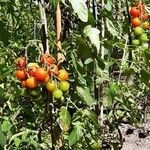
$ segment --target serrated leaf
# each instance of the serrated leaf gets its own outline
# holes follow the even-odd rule
[[[84,34],[88,37],[89,37],[90,40],[92,44],[96,47],[97,51],[97,53],[99,53],[100,47],[100,40],[99,36],[100,32],[97,28],[93,28],[91,27],[93,26],[89,25],[85,27],[84,30]]]
[[[77,13],[77,14],[81,21],[86,22],[88,21],[88,9],[86,4],[86,0],[69,0],[69,2],[70,2],[75,13]]]
[[[79,96],[87,105],[92,106],[94,103],[94,99],[93,101],[92,95],[91,97],[89,90],[90,92],[89,88],[85,87],[87,88],[77,87],[77,92]]]
[[[69,130],[71,121],[71,117],[66,107],[62,106],[60,110],[59,117],[59,124],[61,129],[66,132],[67,131]]]
[[[118,37],[118,33],[115,26],[114,25],[111,21],[111,19],[110,21],[107,17],[106,19],[106,26],[109,32],[114,36]]]
[[[83,128],[80,122],[76,122],[75,125],[74,129],[73,129],[68,138],[69,142],[69,146],[71,146],[75,144],[80,140],[83,135]]]

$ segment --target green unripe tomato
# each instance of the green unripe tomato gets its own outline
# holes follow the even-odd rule
[[[142,35],[144,31],[142,27],[138,26],[139,27],[134,28],[134,34],[138,36]]]
[[[67,92],[70,86],[69,82],[65,81],[61,81],[59,85],[60,90],[64,91],[65,92],[66,90]]]
[[[147,42],[148,41],[148,37],[146,33],[143,33],[139,38],[141,42]]]
[[[133,39],[132,41],[132,45],[138,46],[140,44],[140,40],[137,39]]]
[[[55,99],[59,99],[63,96],[63,92],[59,89],[55,89],[52,93],[52,94]]]
[[[143,49],[148,49],[149,47],[148,43],[142,43],[142,45],[141,45]]]

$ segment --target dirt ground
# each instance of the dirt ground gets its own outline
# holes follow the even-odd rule
[[[141,128],[135,128],[129,125],[122,124],[120,128],[122,132],[124,140],[123,146],[121,150],[150,150],[150,122],[148,122],[143,124],[139,127]]]

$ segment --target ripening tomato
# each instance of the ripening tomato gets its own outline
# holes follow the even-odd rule
[[[142,28],[145,30],[149,29],[150,25],[148,21],[147,21],[142,24]]]
[[[50,65],[49,69],[50,67],[50,74],[58,75],[58,68],[56,64],[51,64],[53,65]]]
[[[47,75],[47,71],[45,71],[45,69],[39,67],[39,68],[36,69],[35,74],[36,79],[40,81],[44,81]]]
[[[26,60],[26,58],[24,57],[20,57],[16,59],[15,62],[16,66],[20,68],[25,68],[27,63]]]
[[[25,69],[20,69],[22,70],[18,70],[16,71],[16,75],[17,79],[22,80],[24,80],[27,76]]]
[[[134,6],[137,7],[141,10],[145,10],[145,6],[143,2],[141,4],[138,0],[138,2],[136,2]]]
[[[131,7],[130,12],[129,12],[131,16],[135,18],[140,16],[141,14],[141,10],[136,7]]]
[[[67,71],[63,69],[61,69],[60,71],[59,69],[58,78],[61,80],[68,80],[68,76],[69,76]]]
[[[26,87],[33,89],[37,87],[38,86],[38,82],[36,78],[35,77],[31,77],[27,79],[26,82]]]
[[[59,99],[63,96],[63,92],[59,89],[55,89],[52,93],[52,94],[55,99]]]
[[[47,83],[48,82],[50,78],[49,74],[47,74],[44,80],[44,83]]]
[[[51,55],[47,54],[43,54],[41,57],[41,62],[42,64],[46,64],[50,65],[55,63],[55,58]]]
[[[64,92],[68,91],[68,90],[70,86],[69,82],[65,81],[61,81],[59,85],[60,90],[62,90]]]
[[[138,17],[136,18],[132,18],[131,21],[131,25],[134,27],[140,26],[141,25],[141,21]]]
[[[55,82],[47,82],[46,87],[49,92],[53,92],[56,88],[57,86]]]
[[[26,80],[22,80],[24,81],[21,81],[21,85],[22,87],[26,87]]]
[[[145,14],[141,14],[141,19],[144,21],[148,20],[149,16],[147,13],[143,13]]]

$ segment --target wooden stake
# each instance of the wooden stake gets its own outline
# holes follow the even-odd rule
[[[57,5],[56,16],[56,27],[57,41],[56,42],[57,46],[56,50],[57,48],[57,56],[58,66],[61,62],[62,64],[63,59],[62,61],[62,52],[61,54],[62,46],[62,42],[61,44],[62,37],[61,39],[62,30],[61,15],[61,11],[59,1]]]

